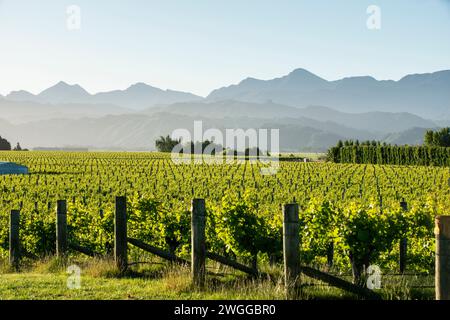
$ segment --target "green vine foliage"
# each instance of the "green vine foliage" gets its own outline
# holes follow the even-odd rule
[[[152,197],[148,197],[144,196],[140,198],[136,195],[129,203],[128,224],[131,236],[161,248],[168,249],[172,254],[181,253],[185,253],[189,251],[190,241],[190,211],[182,208],[172,208],[159,201]]]
[[[380,266],[383,270],[398,271],[399,239],[406,238],[408,242],[408,271],[434,272],[434,240],[433,227],[435,215],[450,214],[450,190],[447,185],[450,175],[448,168],[417,166],[389,165],[280,162],[280,170],[274,175],[261,175],[261,163],[246,162],[227,164],[174,164],[168,155],[157,153],[116,153],[1,152],[0,160],[19,163],[29,167],[30,175],[0,175],[0,258],[8,257],[9,211],[21,208],[21,223],[20,236],[23,249],[39,257],[55,252],[55,217],[57,200],[67,199],[69,240],[99,253],[111,253],[113,246],[114,214],[114,199],[116,195],[128,197],[128,235],[158,247],[188,258],[190,250],[190,205],[193,198],[205,198],[207,209],[206,236],[208,250],[234,258],[249,261],[258,256],[258,261],[282,262],[282,205],[291,202],[294,197],[300,206],[301,263],[322,266],[326,264],[329,245],[334,244],[334,268],[345,273],[352,268],[350,258]],[[398,204],[403,197],[408,203],[408,211],[403,211]],[[133,252],[140,250],[129,246]]]
[[[230,194],[227,194],[223,197],[220,208],[215,211],[215,223],[217,236],[226,246],[227,251],[246,258],[254,258],[260,253],[270,254],[279,250],[281,246],[281,238],[277,226],[270,223],[263,217],[259,211],[254,198],[254,192],[247,190],[241,199],[237,199]]]
[[[335,208],[332,203],[325,201],[321,201],[317,199],[312,199],[309,204],[305,209],[301,210],[299,215],[300,221],[301,253],[302,260],[306,263],[320,262],[324,263],[325,260],[317,258],[326,256],[331,243],[335,245],[339,243],[337,239],[338,234],[337,219],[339,215],[338,208]]]

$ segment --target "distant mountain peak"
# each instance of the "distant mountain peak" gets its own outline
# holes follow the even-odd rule
[[[19,90],[17,91],[11,91],[5,98],[12,101],[33,101],[36,97],[36,96],[29,92],[24,90]]]
[[[296,68],[287,75],[290,76],[312,76],[317,77],[316,75],[309,71],[303,68]]]
[[[318,80],[326,82],[328,81],[307,70],[302,68],[297,68],[284,77],[283,78],[297,79],[308,80]]]
[[[59,81],[58,83],[53,86],[53,88],[65,88],[80,89],[84,90],[80,85],[76,84],[71,85],[64,81]]]
[[[132,89],[132,88],[136,89],[147,88],[155,88],[143,82],[138,82],[133,84],[127,89]]]
[[[28,91],[24,90],[18,90],[16,91],[11,91],[10,94],[14,93],[29,94],[33,94]]]
[[[77,84],[71,85],[63,81],[61,81],[38,94],[37,98],[41,101],[54,104],[59,103],[82,103],[87,101],[91,96],[84,88]]]
[[[8,97],[12,95],[27,95],[34,96],[33,94],[28,91],[24,90],[19,90],[15,91],[11,91],[7,96]]]
[[[258,84],[264,81],[251,77],[247,77],[238,84],[239,86],[243,86],[249,88],[260,85]]]
[[[89,93],[83,88],[80,85],[76,84],[71,85],[63,81],[59,81],[58,83],[43,91],[38,95],[45,95],[54,92],[62,93],[64,92],[68,92],[77,93],[85,95],[89,95]]]

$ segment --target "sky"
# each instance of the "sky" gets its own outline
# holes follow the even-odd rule
[[[237,83],[248,77],[268,79],[282,76],[297,68],[304,68],[328,80],[336,80],[347,76],[370,75],[378,79],[399,79],[407,74],[431,72],[450,69],[450,0],[272,0],[164,0],[159,1],[147,0],[70,0],[0,0],[0,94],[4,95],[13,90],[26,90],[36,94],[60,81],[79,84],[91,93],[126,88],[135,82],[143,82],[164,89],[186,91],[204,96],[214,89]],[[369,29],[366,22],[373,14],[366,11],[373,4],[380,9],[380,29]],[[78,20],[66,11],[73,4],[80,9],[80,29],[69,29],[67,23]]]

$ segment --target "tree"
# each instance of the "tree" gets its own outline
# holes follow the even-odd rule
[[[11,144],[5,139],[0,136],[0,150],[6,151],[10,151],[11,149]]]
[[[22,149],[19,142],[18,142],[16,146],[13,150],[16,151],[22,151]]]
[[[446,127],[438,131],[428,130],[426,131],[424,139],[425,145],[431,147],[450,147],[450,127]]]
[[[434,145],[434,131],[432,130],[427,130],[425,134],[424,141],[425,145],[430,146]]]
[[[181,139],[179,140],[173,140],[168,134],[166,137],[162,136],[155,141],[155,144],[158,151],[163,152],[172,152],[176,145],[177,146],[180,142],[181,144]]]
[[[442,129],[436,133],[436,140],[437,146],[444,147],[450,147],[450,127],[448,127]]]

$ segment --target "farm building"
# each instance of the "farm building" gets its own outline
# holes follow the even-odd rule
[[[0,162],[0,175],[15,174],[28,174],[28,168],[25,166],[10,162]]]

